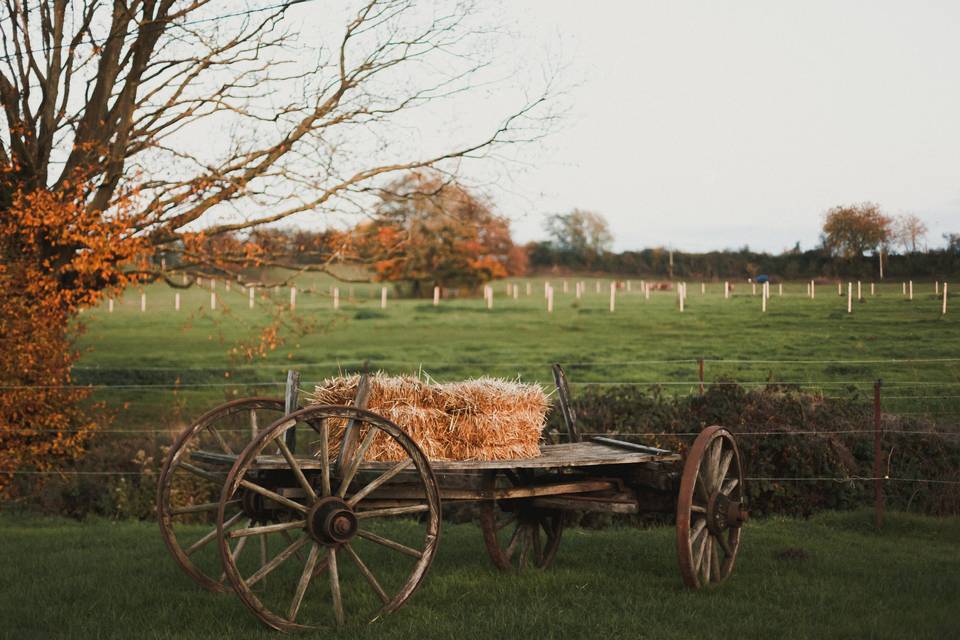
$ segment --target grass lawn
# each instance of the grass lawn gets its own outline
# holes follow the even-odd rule
[[[806,296],[806,283],[787,283],[781,298],[774,284],[766,313],[748,285],[740,282],[730,299],[723,299],[723,283],[709,283],[705,294],[691,281],[685,311],[679,313],[674,292],[655,292],[645,301],[636,279],[631,292],[620,291],[615,312],[610,314],[608,279],[597,294],[594,280],[587,280],[586,295],[577,301],[572,277],[565,295],[559,277],[552,280],[556,293],[554,313],[546,313],[542,279],[518,280],[519,299],[505,297],[505,282],[495,283],[496,298],[490,311],[479,298],[444,300],[436,307],[428,300],[389,300],[387,308],[380,310],[379,285],[355,285],[351,300],[348,285],[341,284],[341,308],[335,312],[327,293],[331,281],[308,275],[297,298],[296,317],[310,324],[302,332],[284,331],[286,342],[255,363],[230,357],[230,350],[242,341],[251,341],[270,318],[265,300],[248,310],[246,293],[217,284],[218,309],[209,310],[210,290],[194,288],[182,293],[181,311],[173,310],[174,292],[164,285],[147,286],[147,312],[140,313],[140,292],[131,289],[109,314],[104,306],[82,316],[88,327],[79,345],[85,352],[75,377],[81,381],[112,385],[162,385],[158,387],[102,390],[96,395],[121,410],[120,426],[162,428],[179,423],[227,399],[255,394],[279,394],[276,386],[248,386],[282,382],[286,367],[300,368],[307,383],[363,364],[397,373],[422,370],[441,380],[486,374],[549,382],[549,363],[566,362],[572,383],[663,382],[668,393],[690,393],[696,389],[697,358],[752,361],[705,364],[707,382],[726,375],[749,384],[770,380],[795,382],[833,394],[871,393],[871,381],[883,377],[886,412],[928,412],[955,421],[960,411],[960,307],[943,317],[932,283],[915,283],[914,301],[904,299],[899,282],[877,285],[875,297],[863,283],[864,301],[854,301],[852,315],[834,285],[819,285],[814,301]],[[953,362],[869,362],[874,360],[955,358]],[[288,290],[267,293],[278,302],[289,301]]]
[[[495,573],[485,556],[479,529],[469,524],[445,525],[436,561],[418,593],[398,612],[371,626],[356,620],[339,632],[323,631],[324,638],[643,638],[953,638],[960,620],[960,519],[935,519],[889,513],[885,531],[874,533],[869,511],[821,514],[809,520],[772,519],[748,523],[736,570],[729,581],[713,592],[683,591],[673,551],[673,528],[642,530],[616,528],[600,531],[568,530],[553,569],[510,576]],[[75,521],[0,516],[0,621],[0,636],[7,638],[252,638],[280,637],[257,621],[232,594],[212,594],[198,589],[168,557],[155,524],[146,522]]]

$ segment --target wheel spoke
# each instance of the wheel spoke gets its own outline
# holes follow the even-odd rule
[[[709,583],[710,579],[712,551],[713,546],[712,543],[712,538],[708,533],[705,537],[703,560],[702,567],[703,571],[702,572],[705,584]]]
[[[705,514],[708,510],[704,507],[696,504],[691,503],[690,508],[690,512]]]
[[[532,540],[530,527],[524,527],[524,532],[522,536],[520,555],[518,562],[518,568],[522,569],[526,567],[528,558],[528,555],[532,545]]]
[[[402,461],[372,481],[351,497],[347,502],[348,506],[353,507],[372,492],[410,466],[412,462],[411,458]]]
[[[542,543],[540,535],[540,525],[532,527],[531,534],[534,556],[534,563],[538,568],[543,562],[543,552]]]
[[[212,425],[209,425],[205,428],[215,437],[219,444],[226,454],[230,455],[234,455],[234,451],[216,428]]]
[[[733,458],[733,452],[731,451],[724,452],[719,465],[717,486],[720,487],[725,479]]]
[[[355,514],[358,519],[362,519],[389,516],[430,511],[429,505],[423,504],[400,507],[396,507],[379,509],[373,509],[365,511],[358,511]]]
[[[520,539],[524,528],[524,524],[518,524],[512,534],[504,553],[505,557],[509,560],[512,556],[516,546]]]
[[[719,582],[720,578],[720,566],[718,546],[717,544],[711,544],[711,553],[710,576],[711,581],[715,582]],[[712,540],[713,536],[711,536]]]
[[[231,553],[232,558],[234,563],[236,563],[249,538],[243,537],[236,544]],[[226,580],[227,575],[224,571],[219,578],[219,582],[222,583]],[[248,521],[248,526],[253,524],[253,520]]]
[[[240,481],[240,485],[289,508],[293,509],[305,514],[308,510],[305,506],[263,487],[245,479]]]
[[[290,535],[288,531],[284,530],[279,532],[281,535],[288,544],[294,544],[294,539]],[[304,561],[303,556],[299,553],[299,548],[298,546],[296,553],[298,560]]]
[[[358,530],[357,535],[371,541],[404,554],[418,559],[422,557],[423,553],[415,549],[365,530]]]
[[[198,540],[185,550],[185,554],[189,556],[208,543],[216,537],[218,529],[216,527]],[[236,514],[224,523],[223,527],[225,529],[231,526],[240,520],[244,513],[241,511]]]
[[[703,471],[704,471],[702,464],[698,470],[695,482],[695,493],[700,500],[705,503],[709,501],[709,489],[706,483]]]
[[[516,514],[511,514],[510,516],[499,522],[495,526],[495,530],[499,531],[507,527],[516,522],[518,518]]]
[[[282,455],[287,462],[302,488],[303,488],[311,502],[316,500],[316,495],[314,490],[305,476],[300,466],[284,441],[282,433],[281,436],[276,438],[276,442]]]
[[[284,561],[294,554],[299,554],[299,550],[312,540],[309,537],[304,535],[279,552],[275,557],[261,567],[244,582],[249,587],[264,578]]]
[[[327,548],[331,592],[336,622],[338,626],[343,626],[344,622],[344,615],[339,580],[336,553],[336,547],[330,547]]]
[[[322,492],[323,497],[327,497],[331,495],[330,469],[329,450],[329,428],[327,420],[324,419],[320,421],[320,454],[321,470]]]
[[[180,461],[177,466],[199,477],[218,484],[222,484],[225,480],[226,476],[225,474],[217,474],[206,470],[186,462]]]
[[[218,509],[220,504],[219,502],[214,502],[212,503],[207,503],[192,505],[185,507],[170,509],[169,514],[172,516],[211,511]],[[229,500],[226,504],[231,506],[239,503],[239,500]]]
[[[388,603],[390,599],[366,564],[363,562],[349,543],[345,543],[343,546],[353,561],[364,576],[372,588],[384,604]]]
[[[706,526],[706,521],[700,518],[693,526],[690,531],[689,536],[691,540],[695,539]]]
[[[313,575],[314,567],[316,563],[320,549],[319,543],[314,543],[311,548],[292,601],[289,609],[288,618],[290,622],[294,622],[310,581]]]
[[[366,453],[379,431],[380,430],[370,424],[368,432],[361,444],[349,462],[337,493],[339,497],[343,498],[354,476]]]
[[[725,480],[722,487],[722,493],[729,494],[739,483],[739,479],[735,477]]]
[[[264,535],[269,533],[301,528],[305,527],[306,523],[305,520],[297,520],[284,523],[279,523],[267,525],[237,529],[225,533],[225,537],[230,538],[238,538],[259,535]]]
[[[716,536],[716,539],[723,551],[724,551],[725,557],[729,558],[733,556],[733,551],[729,544],[728,540],[724,534]]]
[[[696,536],[693,537],[691,541],[691,547],[696,550],[694,552],[693,566],[695,572],[699,571],[703,559],[707,535],[704,529],[701,529]]]
[[[709,447],[708,452],[708,471],[707,475],[708,481],[708,492],[712,493],[717,490],[720,486],[721,479],[718,473],[723,440],[722,438],[716,438]]]

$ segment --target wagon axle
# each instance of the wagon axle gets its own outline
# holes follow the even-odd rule
[[[720,492],[715,492],[708,501],[706,520],[708,529],[715,535],[720,535],[726,530],[741,527],[748,518],[748,512],[743,502],[735,500]]]

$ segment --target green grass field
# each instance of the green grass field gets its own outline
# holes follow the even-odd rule
[[[749,286],[739,283],[731,299],[723,299],[721,282],[708,284],[706,295],[691,281],[685,311],[680,314],[674,292],[656,292],[646,301],[634,279],[632,292],[620,291],[615,313],[609,313],[607,279],[598,294],[589,278],[583,300],[574,299],[574,277],[564,295],[560,278],[552,278],[556,294],[554,313],[547,314],[542,279],[519,281],[519,298],[506,298],[502,281],[490,311],[480,299],[397,300],[380,310],[378,285],[341,285],[341,308],[334,312],[327,292],[331,280],[302,278],[294,318],[284,317],[283,344],[254,363],[230,355],[233,348],[256,337],[273,316],[267,299],[248,310],[246,293],[218,286],[218,310],[209,310],[210,290],[183,291],[180,312],[173,309],[174,291],[161,285],[146,287],[147,311],[140,312],[140,291],[130,290],[109,314],[105,305],[81,316],[88,328],[78,344],[84,351],[75,379],[100,385],[94,396],[116,410],[113,438],[153,434],[162,445],[190,419],[225,400],[250,395],[280,395],[286,368],[302,370],[306,386],[326,376],[364,366],[397,373],[422,371],[441,381],[485,374],[550,383],[549,363],[564,362],[575,387],[624,382],[662,386],[666,393],[687,394],[697,390],[697,358],[706,358],[706,382],[726,377],[751,385],[788,381],[830,395],[870,394],[873,379],[884,378],[884,411],[929,414],[949,429],[960,413],[960,308],[943,317],[932,283],[916,283],[914,301],[904,300],[898,283],[885,284],[855,303],[852,315],[833,284],[818,287],[815,301],[805,297],[805,283],[786,284],[782,298],[775,287],[765,314]],[[356,622],[329,637],[511,638],[516,637],[766,637],[935,638],[953,635],[959,621],[955,600],[960,587],[960,521],[892,514],[883,533],[874,533],[867,512],[822,514],[808,521],[774,519],[750,522],[732,581],[715,592],[688,593],[682,589],[673,548],[673,528],[568,530],[554,569],[507,577],[495,573],[485,556],[479,531],[471,525],[446,525],[437,561],[419,593],[395,615],[370,627]],[[170,560],[154,523],[29,518],[0,516],[0,620],[0,636],[25,637],[274,637],[234,597],[201,592]],[[277,303],[290,300],[285,290],[270,294]],[[96,439],[95,447],[111,447],[110,437]]]
[[[730,580],[715,591],[687,592],[681,588],[670,527],[647,530],[617,528],[600,531],[567,530],[553,569],[509,576],[495,573],[485,556],[479,530],[471,525],[445,525],[437,558],[421,588],[400,611],[371,626],[355,620],[340,632],[324,631],[307,637],[352,638],[679,638],[944,638],[954,636],[960,619],[955,602],[960,589],[960,521],[890,514],[883,534],[874,533],[869,512],[820,515],[808,521],[777,519],[748,523],[736,569]],[[195,587],[166,554],[155,523],[94,520],[80,523],[59,519],[26,519],[8,516],[0,518],[0,621],[0,636],[7,638],[278,638],[259,623],[232,594],[212,594]],[[306,596],[323,600],[322,588]]]
[[[884,409],[895,412],[927,412],[954,420],[960,409],[960,306],[944,316],[932,283],[916,283],[913,302],[902,297],[900,283],[879,284],[873,297],[863,283],[864,301],[854,301],[852,315],[834,285],[818,285],[816,299],[807,299],[805,283],[787,283],[781,298],[774,284],[766,314],[746,283],[738,283],[731,299],[723,299],[723,283],[709,283],[703,296],[698,283],[689,282],[686,309],[680,314],[674,292],[654,292],[645,300],[635,279],[631,292],[620,291],[614,313],[609,313],[608,279],[596,294],[595,280],[588,280],[582,300],[574,298],[574,278],[568,278],[568,293],[563,293],[561,278],[553,278],[555,309],[548,315],[543,295],[543,279],[519,280],[519,299],[505,297],[505,282],[495,283],[496,298],[490,311],[480,299],[445,299],[435,308],[430,300],[390,299],[386,309],[380,310],[379,285],[341,285],[341,308],[334,312],[328,292],[332,279],[302,277],[294,316],[309,326],[282,331],[286,343],[253,363],[230,355],[231,348],[253,339],[270,318],[271,305],[261,299],[250,311],[245,292],[217,287],[218,309],[210,311],[210,290],[193,288],[183,293],[181,311],[173,311],[174,292],[161,284],[146,288],[147,312],[140,313],[140,292],[131,289],[110,314],[104,306],[82,317],[88,328],[79,345],[85,352],[76,379],[108,385],[146,385],[136,388],[110,388],[97,395],[122,408],[120,424],[158,428],[177,423],[226,399],[257,393],[276,394],[287,367],[300,368],[307,383],[369,362],[371,367],[396,372],[424,371],[440,381],[487,374],[548,382],[550,362],[566,363],[572,383],[606,384],[614,382],[663,383],[667,393],[690,393],[696,388],[697,358],[706,358],[706,381],[726,376],[750,385],[772,380],[796,383],[831,394],[870,393],[872,380],[884,378]],[[268,293],[278,304],[289,301],[288,290]],[[944,360],[948,362],[874,362],[878,360]]]

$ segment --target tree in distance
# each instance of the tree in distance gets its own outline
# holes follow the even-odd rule
[[[887,244],[891,237],[891,218],[883,214],[878,205],[868,202],[860,204],[834,207],[826,213],[823,227],[822,242],[825,250],[831,255],[844,258],[862,257],[867,250],[875,251]]]
[[[517,262],[518,256],[525,255],[511,240],[508,220],[494,213],[489,202],[457,183],[436,172],[411,172],[390,185],[381,192],[381,202],[375,210],[374,221],[359,227],[361,260],[372,263],[378,278],[383,281],[395,282],[409,288],[412,295],[422,297],[431,295],[434,287],[475,289],[490,280],[507,276],[522,268]]]
[[[574,208],[571,212],[563,214],[554,214],[547,217],[545,227],[554,249],[560,252],[568,253],[582,260],[587,267],[594,263],[596,258],[612,248],[613,237],[606,219],[599,213]]]

